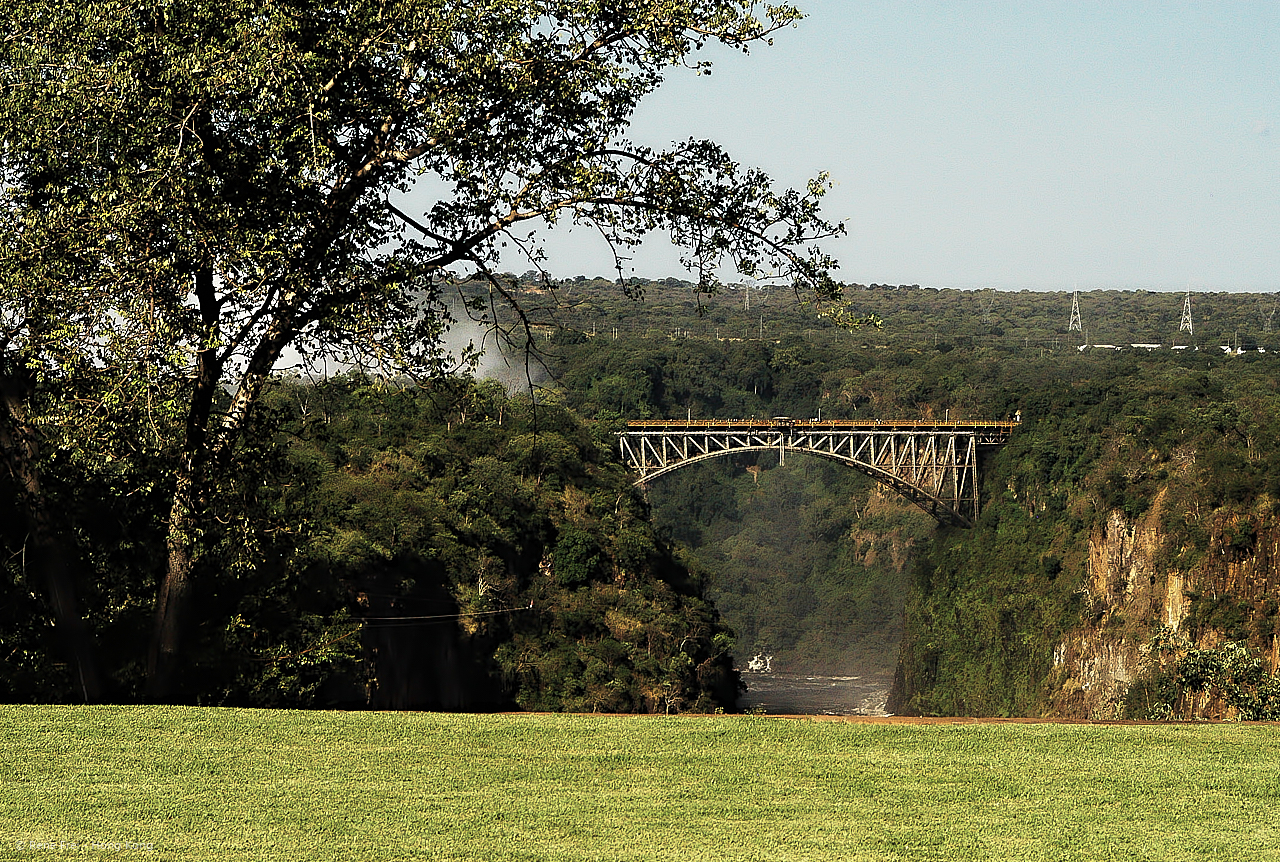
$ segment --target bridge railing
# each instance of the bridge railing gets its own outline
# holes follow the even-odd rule
[[[795,419],[787,417],[775,417],[771,419],[627,419],[628,430],[661,432],[666,431],[745,431],[791,429],[803,431],[914,432],[939,433],[976,433],[985,440],[1004,442],[1019,425],[1020,421],[962,420],[933,421],[925,420],[897,420]]]

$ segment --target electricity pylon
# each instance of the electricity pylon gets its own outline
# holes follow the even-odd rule
[[[1071,313],[1068,331],[1075,331],[1082,332],[1082,325],[1080,312],[1078,302],[1078,291],[1074,291],[1073,295]]]
[[[1181,320],[1180,322],[1179,331],[1185,331],[1194,336],[1193,325],[1191,315],[1190,291],[1188,291],[1185,297]]]

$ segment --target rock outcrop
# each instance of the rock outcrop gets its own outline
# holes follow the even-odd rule
[[[1184,514],[1170,511],[1168,488],[1161,488],[1148,511],[1133,521],[1114,511],[1088,537],[1088,573],[1083,586],[1083,624],[1068,633],[1054,651],[1053,663],[1057,686],[1051,700],[1051,713],[1063,717],[1101,719],[1125,718],[1124,699],[1134,681],[1158,671],[1150,645],[1155,635],[1180,636],[1188,644],[1206,649],[1227,641],[1242,641],[1267,658],[1272,673],[1280,666],[1280,652],[1275,635],[1277,606],[1280,591],[1280,524],[1267,513],[1214,512],[1206,515],[1201,525],[1207,548],[1183,547],[1162,525]],[[1221,705],[1206,701],[1193,705],[1197,715],[1221,713]]]

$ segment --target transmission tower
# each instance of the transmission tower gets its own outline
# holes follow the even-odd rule
[[[1071,313],[1068,331],[1073,331],[1082,332],[1082,324],[1078,301],[1078,291],[1073,292]]]
[[[1185,297],[1181,320],[1180,322],[1179,331],[1185,331],[1194,336],[1193,325],[1191,315],[1190,291],[1188,291]]]
[[[1275,304],[1268,312],[1264,305],[1263,300],[1259,299],[1258,304],[1259,308],[1259,312],[1263,320],[1263,332],[1271,332],[1273,328],[1273,318],[1280,303]]]

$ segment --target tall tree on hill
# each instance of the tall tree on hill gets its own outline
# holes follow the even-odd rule
[[[151,3],[14,0],[0,47],[0,169],[4,187],[3,217],[37,258],[79,260],[69,292],[99,296],[97,308],[115,321],[139,321],[149,334],[141,342],[156,359],[186,358],[172,383],[184,430],[173,444],[167,573],[158,591],[148,687],[153,700],[174,697],[185,612],[191,600],[205,514],[219,468],[231,459],[265,381],[288,347],[310,356],[357,358],[411,374],[440,370],[439,336],[449,321],[439,290],[442,276],[461,265],[488,277],[504,243],[539,260],[537,231],[562,219],[597,229],[621,253],[652,229],[667,230],[686,250],[686,261],[705,287],[725,260],[750,276],[775,275],[826,301],[839,298],[817,241],[839,231],[818,213],[826,182],[820,176],[803,191],[773,192],[765,174],[739,167],[714,143],[692,140],[658,152],[623,138],[636,105],[676,65],[702,66],[694,52],[712,40],[745,50],[801,16],[794,7],[751,0],[445,0],[340,0],[336,3],[175,0]],[[439,196],[425,213],[405,213],[396,198],[425,173]]]

